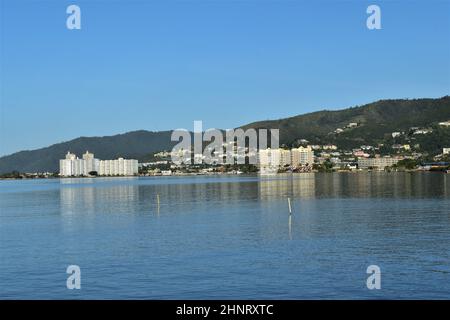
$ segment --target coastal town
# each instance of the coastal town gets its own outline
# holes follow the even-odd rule
[[[253,154],[244,147],[247,157],[255,156],[257,160],[256,166],[246,165],[214,164],[210,165],[200,164],[186,164],[178,165],[171,162],[172,152],[164,151],[154,154],[154,161],[139,163],[139,174],[145,176],[163,175],[206,174],[232,174],[253,173],[266,174],[289,173],[316,172],[390,171],[431,171],[450,172],[450,140],[447,146],[443,147],[441,153],[434,156],[430,159],[427,155],[420,151],[420,145],[413,143],[416,136],[429,134],[433,132],[432,128],[411,127],[408,132],[400,131],[391,132],[392,145],[379,144],[375,146],[363,144],[359,148],[345,149],[333,144],[318,145],[309,143],[307,139],[298,139],[298,147],[288,148],[284,146],[274,149],[262,149]],[[342,128],[338,128],[332,133],[340,134],[348,130],[359,126],[359,123],[350,123]],[[450,120],[437,124],[441,127],[450,129]],[[239,146],[233,145],[235,154],[238,154]],[[196,156],[204,159],[204,155],[196,155]]]
[[[49,172],[23,173],[15,172],[1,175],[2,179],[79,177],[116,176],[162,176],[185,175],[254,174],[266,175],[286,173],[379,171],[391,172],[402,171],[434,171],[450,173],[450,141],[442,149],[440,153],[431,157],[421,151],[421,146],[414,143],[417,136],[429,135],[433,132],[433,128],[412,127],[407,131],[393,131],[390,135],[391,144],[380,143],[376,145],[362,144],[357,148],[346,149],[333,144],[312,144],[306,139],[297,139],[297,147],[282,145],[278,148],[268,148],[256,150],[250,150],[245,146],[239,146],[235,141],[231,143],[231,150],[235,160],[231,163],[223,161],[205,162],[205,154],[215,154],[217,159],[222,159],[227,155],[225,150],[230,147],[230,142],[222,143],[223,153],[205,148],[204,154],[195,154],[193,150],[183,150],[184,158],[189,160],[182,163],[172,162],[175,151],[161,151],[153,154],[151,161],[140,161],[121,157],[111,160],[102,160],[95,157],[94,153],[87,151],[80,158],[74,153],[67,151],[63,159],[59,160],[59,172]],[[359,126],[359,123],[352,122],[342,128],[338,128],[329,134],[339,135]],[[438,123],[439,128],[450,129],[450,120]],[[257,164],[250,164],[249,160],[253,156]]]

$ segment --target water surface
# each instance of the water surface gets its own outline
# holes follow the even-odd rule
[[[66,179],[0,181],[0,298],[39,299],[127,299],[318,299],[322,298],[383,299],[450,299],[450,175],[435,173],[337,173],[333,174],[303,174],[265,177],[235,176]],[[366,286],[366,268],[374,264],[382,269],[382,290],[368,290]],[[67,265],[79,265],[81,269],[81,290],[67,290]],[[292,198],[293,214],[289,219],[287,197]],[[158,208],[157,193],[161,197]]]

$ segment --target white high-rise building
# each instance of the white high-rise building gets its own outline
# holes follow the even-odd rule
[[[94,159],[94,154],[87,151],[86,152],[82,157],[84,161],[84,172],[88,174],[91,172],[95,171],[98,172],[99,168],[99,160],[95,158]]]
[[[63,176],[70,176],[74,175],[75,170],[74,169],[75,166],[74,163],[76,159],[76,155],[69,152],[66,153],[65,159],[61,159],[60,162],[60,175]]]
[[[138,173],[138,161],[133,159],[127,159],[119,158],[115,160],[99,160],[99,175],[114,176],[120,175],[121,176],[125,176],[134,175]]]
[[[75,154],[68,152],[65,158],[60,160],[60,176],[87,176],[93,172],[97,172],[98,175],[115,176],[126,176],[138,174],[138,161],[133,159],[127,159],[119,158],[115,160],[100,160],[95,158],[93,153],[85,152],[80,160]]]
[[[282,167],[291,165],[291,151],[279,148],[280,149],[273,149],[267,148],[269,149],[265,149],[259,150],[258,157],[258,164],[261,171],[272,171]]]
[[[292,166],[297,167],[303,165],[312,165],[314,162],[314,154],[312,149],[310,146],[304,147],[294,148],[290,150],[282,149],[281,148],[277,149],[265,149],[259,150],[258,155],[258,164],[261,172],[275,172],[279,169],[288,166]]]

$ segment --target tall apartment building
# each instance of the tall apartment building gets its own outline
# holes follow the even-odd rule
[[[259,151],[258,158],[258,163],[260,166],[271,167],[282,167],[286,165],[291,165],[291,154],[290,150],[281,149],[281,148],[277,149],[273,149],[267,148],[269,149],[264,149]]]
[[[65,159],[60,159],[60,176],[86,176],[95,171],[99,175],[125,176],[130,175],[134,175],[138,173],[138,161],[133,159],[125,159],[121,158],[114,160],[100,160],[95,158],[93,153],[86,152],[81,159],[74,154],[69,152],[66,154]]]
[[[301,147],[291,149],[292,161],[291,161],[293,166],[306,165],[312,165],[314,162],[314,154],[312,149],[311,146],[304,147],[300,146]]]
[[[138,173],[138,161],[133,159],[127,159],[119,158],[115,160],[99,160],[99,175],[107,175],[111,176],[120,175],[133,175]]]
[[[99,164],[99,160],[95,158],[94,159],[94,154],[87,151],[85,152],[87,153],[83,154],[82,158],[84,161],[83,166],[84,164],[84,173],[88,174],[93,171],[94,171],[98,172]]]
[[[276,170],[283,167],[288,166],[296,166],[310,164],[310,165],[314,163],[314,154],[312,149],[309,145],[308,147],[303,147],[295,148],[290,150],[282,149],[265,149],[259,150],[258,157],[258,164],[261,171],[265,171]]]
[[[60,175],[63,176],[70,176],[74,175],[75,171],[75,160],[77,159],[76,155],[69,152],[66,153],[65,159],[61,159],[60,162]]]

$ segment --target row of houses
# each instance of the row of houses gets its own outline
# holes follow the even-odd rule
[[[92,174],[96,174],[102,176],[127,176],[136,175],[138,172],[138,161],[134,159],[126,159],[120,158],[113,160],[100,160],[95,158],[93,153],[85,152],[80,160],[74,153],[67,152],[65,159],[60,159],[60,176],[66,177],[75,176],[88,176]]]

